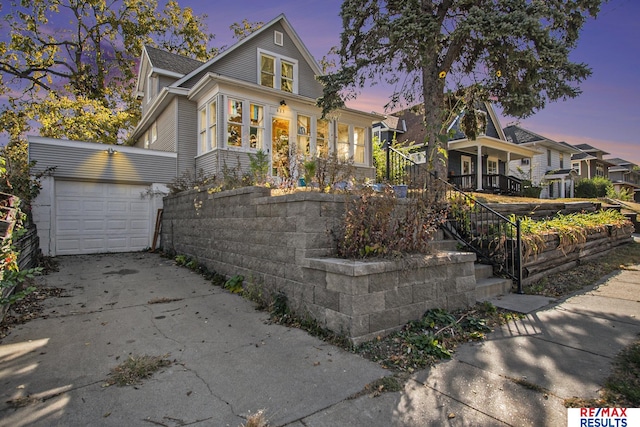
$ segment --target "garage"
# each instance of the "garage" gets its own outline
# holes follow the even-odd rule
[[[151,228],[150,219],[151,208],[149,198],[144,197],[147,186],[112,183],[100,183],[69,181],[55,181],[55,237],[56,251],[57,255],[139,251],[149,247],[149,236]]]
[[[157,214],[162,205],[162,197],[168,193],[168,186],[176,177],[177,153],[132,147],[108,145],[78,141],[70,141],[39,137],[29,137],[29,159],[35,162],[34,173],[48,171],[40,180],[41,192],[31,204],[33,221],[36,225],[42,254],[48,256],[142,251],[153,245]]]

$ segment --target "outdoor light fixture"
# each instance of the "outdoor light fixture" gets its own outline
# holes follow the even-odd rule
[[[113,155],[117,153],[117,149],[116,151],[115,149],[110,147],[106,151],[108,155]]]
[[[287,105],[285,100],[281,100],[280,103],[281,106],[285,106]]]

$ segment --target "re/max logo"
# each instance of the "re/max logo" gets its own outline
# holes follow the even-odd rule
[[[580,416],[583,417],[626,417],[627,408],[580,408]]]

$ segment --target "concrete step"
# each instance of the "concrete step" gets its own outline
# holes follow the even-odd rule
[[[433,250],[438,251],[458,251],[458,242],[455,240],[434,240],[429,243],[429,245]]]
[[[491,278],[493,277],[493,266],[486,264],[475,263],[475,273],[476,281],[478,281],[482,279]]]
[[[501,295],[509,294],[511,292],[512,282],[510,279],[496,278],[484,278],[476,281],[476,287],[475,291],[476,295],[476,301],[483,301]]]

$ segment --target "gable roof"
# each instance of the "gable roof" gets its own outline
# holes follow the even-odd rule
[[[423,122],[423,116],[424,106],[419,104],[393,114],[406,122],[406,130],[399,142],[419,144],[424,143],[426,136],[426,129]],[[506,141],[506,137],[501,127],[498,119],[490,103],[483,103],[477,109],[483,111],[487,116],[487,121],[485,135],[499,140]],[[460,128],[459,121],[460,115],[453,120],[448,129],[452,130],[452,134],[449,139],[450,142],[465,139],[467,138]]]
[[[238,42],[223,52],[217,55],[213,58],[190,72],[174,84],[177,86],[181,86],[198,75],[206,73],[207,69],[251,41],[253,39],[258,37],[265,32],[272,28],[275,24],[280,23],[282,27],[287,33],[308,64],[316,75],[321,75],[322,72],[320,67],[289,22],[284,14],[281,14],[271,21]]]
[[[600,152],[604,155],[610,154],[609,153],[594,147],[587,144],[578,144],[573,146],[575,147],[582,151],[587,152]]]
[[[150,46],[145,46],[144,48],[147,54],[152,67],[157,70],[167,71],[176,74],[185,75],[201,66],[204,62],[181,55],[169,52]]]
[[[540,144],[549,147],[554,148],[559,151],[573,154],[580,153],[580,150],[564,142],[558,142],[540,135],[516,125],[512,125],[503,129],[507,140],[519,145],[531,145]]]

